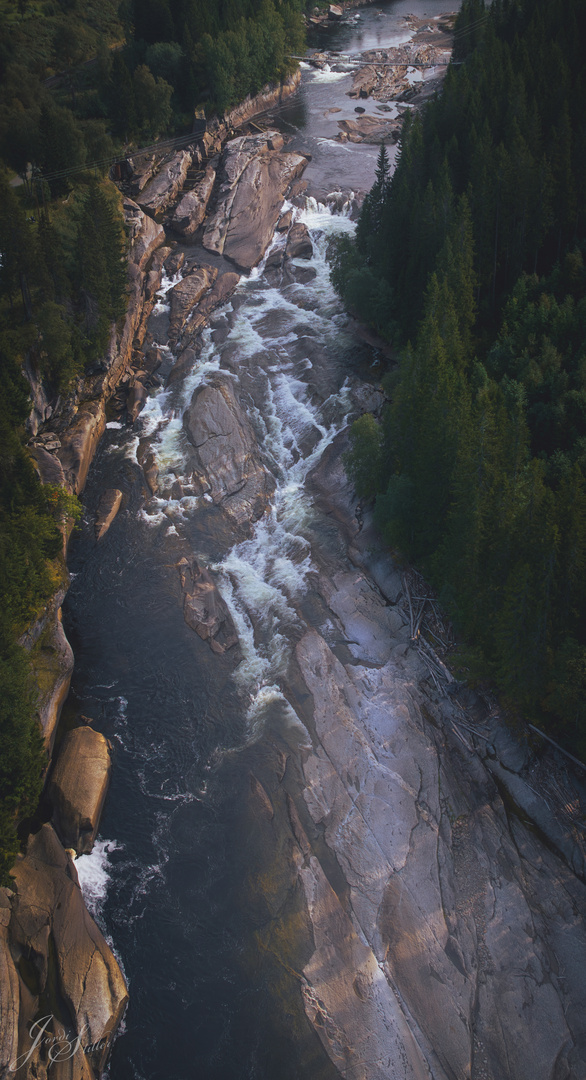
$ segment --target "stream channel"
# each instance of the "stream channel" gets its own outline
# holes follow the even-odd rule
[[[275,799],[274,844],[268,849],[252,775],[271,793],[281,784],[302,805],[300,761],[312,738],[293,659],[295,646],[308,626],[318,628],[342,663],[353,661],[316,587],[317,571],[346,557],[337,525],[314,505],[305,479],[353,412],[355,388],[380,377],[376,353],[357,341],[329,281],[326,253],[330,237],[355,228],[346,213],[333,213],[319,203],[332,189],[367,191],[373,180],[378,147],[336,143],[337,119],[355,117],[350,76],[304,67],[300,91],[269,119],[291,140],[287,148],[313,155],[305,175],[312,199],[294,213],[308,226],[313,244],[312,281],[279,283],[260,267],[242,279],[232,299],[214,314],[195,367],[182,383],[154,392],[133,429],[111,422],[93,464],[84,496],[85,519],[70,548],[71,583],[63,618],[77,660],[67,713],[89,716],[114,745],[113,776],[96,848],[77,862],[87,901],[115,949],[129,981],[130,1005],[108,1067],[111,1080],[257,1080],[329,1079],[339,1075],[305,1015],[296,972],[311,952],[298,887],[289,886],[278,860],[280,803]],[[135,454],[139,440],[150,439],[162,476],[181,477],[186,445],[181,418],[195,387],[220,369],[234,379],[277,484],[271,507],[244,539],[202,498],[149,498]],[[196,557],[212,570],[239,632],[239,645],[219,656],[184,623],[178,563],[183,556]],[[321,30],[313,46],[355,52],[410,40],[401,18],[408,13],[436,15],[446,9],[445,0],[402,0],[360,10],[360,19]],[[111,486],[124,490],[123,508],[104,540],[95,545],[92,520],[101,491]],[[173,283],[166,279],[149,330],[171,364],[165,333],[169,315],[163,292]],[[323,844],[323,864],[330,881],[344,891],[339,867]],[[375,101],[362,102],[373,113]]]

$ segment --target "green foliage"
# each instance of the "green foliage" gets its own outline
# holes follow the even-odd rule
[[[0,623],[0,743],[2,750],[0,757],[0,884],[10,886],[12,882],[9,874],[19,849],[19,843],[16,829],[18,821],[35,810],[41,791],[43,770],[45,763],[42,740],[34,715],[34,698],[31,686],[30,666],[25,651],[14,643],[10,629]]]
[[[354,484],[357,493],[360,497],[369,498],[373,497],[379,489],[383,473],[382,450],[382,437],[380,428],[372,415],[367,413],[363,415],[353,423],[350,434],[351,442],[351,447],[344,457],[344,464],[348,475]]]
[[[146,139],[154,139],[167,128],[172,115],[171,104],[172,87],[161,77],[155,79],[148,67],[141,64],[135,71],[133,77],[133,86],[137,123],[140,136]]]
[[[39,795],[44,756],[34,717],[35,704],[28,658],[15,642],[54,591],[59,577],[63,528],[81,513],[78,501],[60,488],[42,487],[25,444],[24,423],[30,410],[28,386],[22,374],[25,361],[56,394],[67,393],[76,377],[103,357],[112,324],[124,314],[126,303],[125,237],[119,205],[110,185],[98,182],[123,140],[151,141],[185,121],[199,103],[223,110],[293,69],[288,55],[304,48],[303,0],[124,0],[57,0],[38,5],[24,0],[1,0],[0,11],[0,583],[3,603],[0,618],[0,880],[3,884],[18,849],[17,823],[33,810]],[[7,168],[19,173],[25,182],[17,191],[10,186]]]
[[[387,541],[423,565],[469,645],[476,672],[485,671],[510,699],[583,755],[586,751],[586,338],[584,86],[579,38],[586,30],[583,4],[523,0],[515,5],[497,3],[487,10],[476,0],[466,0],[458,17],[455,57],[464,63],[449,70],[442,95],[405,126],[398,166],[389,184],[381,155],[374,187],[364,203],[354,244],[344,239],[333,253],[332,275],[336,288],[361,317],[375,324],[372,311],[375,283],[386,288],[388,313],[379,308],[380,330],[397,341],[411,337],[393,382],[392,401],[377,432],[370,417],[348,460],[348,472],[368,487],[374,446],[381,464],[374,518]],[[560,75],[554,95],[544,74],[553,64]]]

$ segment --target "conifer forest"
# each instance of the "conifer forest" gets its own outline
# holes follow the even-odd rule
[[[489,7],[476,0],[465,0],[456,23],[454,55],[441,94],[404,128],[398,167],[390,179],[385,149],[381,148],[376,181],[362,208],[355,242],[342,241],[333,257],[334,280],[348,307],[394,345],[399,361],[384,377],[389,403],[380,425],[368,414],[354,423],[348,466],[363,497],[374,498],[377,522],[388,543],[421,568],[436,588],[463,641],[461,661],[468,678],[491,679],[508,705],[583,757],[586,752],[586,88],[582,46],[586,36],[586,7],[582,1],[497,0]]]
[[[126,306],[125,234],[117,189],[105,180],[112,162],[132,148],[192,131],[194,110],[212,116],[291,71],[296,64],[288,56],[304,47],[303,0],[131,0],[84,3],[79,0],[1,0],[0,9],[0,567],[0,873],[4,880],[18,850],[17,824],[37,806],[46,759],[35,719],[35,693],[28,656],[17,641],[64,579],[61,525],[79,515],[79,504],[63,490],[42,486],[26,448],[25,422],[31,409],[29,386],[22,374],[25,362],[60,395],[69,393],[80,375],[98,371],[114,322],[123,318]]]

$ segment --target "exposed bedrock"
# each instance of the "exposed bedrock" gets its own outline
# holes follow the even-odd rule
[[[171,226],[174,231],[185,238],[191,237],[203,222],[216,177],[217,160],[208,164],[202,178],[196,182],[192,190],[183,195],[178,204],[171,220]]]
[[[128,308],[121,333],[113,332],[108,353],[104,361],[105,372],[87,383],[86,392],[89,397],[78,404],[72,417],[60,427],[59,436],[60,445],[55,449],[56,461],[54,468],[60,468],[67,488],[78,495],[84,489],[89,468],[106,425],[105,404],[129,366],[135,345],[144,332],[148,315],[155,301],[155,283],[151,280],[147,298],[148,265],[165,240],[164,228],[142,211],[132,200],[125,198],[123,204],[125,222],[129,231],[130,245],[128,266],[129,288]],[[38,466],[47,476],[50,464],[46,450]],[[160,282],[161,265],[157,270]]]
[[[86,725],[68,732],[60,748],[48,788],[48,796],[53,808],[53,824],[64,846],[75,850],[76,854],[90,853],[94,844],[107,791],[111,769],[110,753],[106,737]]]
[[[221,506],[239,525],[247,526],[263,514],[275,486],[274,478],[263,464],[251,424],[236,397],[233,380],[228,376],[217,374],[209,382],[196,388],[189,407],[184,414],[183,426],[194,449],[193,462],[193,482],[203,494],[209,494],[214,503]]]
[[[46,1077],[52,1048],[55,1059],[57,1045],[62,1050],[61,1059],[49,1074],[63,1080],[89,1080],[100,1075],[113,1037],[122,1017],[127,1001],[126,984],[116,960],[84,904],[73,861],[59,841],[51,825],[45,824],[37,834],[29,836],[27,854],[18,859],[13,870],[15,893],[0,889],[0,928],[4,927],[9,914],[9,942],[0,934],[4,965],[0,978],[16,995],[2,1000],[2,1008],[6,1010],[6,1025],[2,1025],[2,1064],[11,1064],[17,1056],[23,1064],[23,1076]],[[32,1051],[31,1025],[39,1015],[49,1021],[44,1035]],[[11,1011],[10,1004],[20,1001],[20,1011],[16,1005]],[[30,1057],[24,1067],[24,1057],[30,1053]]]
[[[211,216],[204,232],[203,244],[210,251],[227,256],[242,270],[249,271],[260,262],[273,236],[281,211],[283,200],[292,182],[301,175],[307,164],[307,158],[297,154],[281,152],[282,136],[277,132],[270,131],[262,135],[242,136],[228,143],[223,155],[219,172],[221,181],[216,210]]]
[[[194,559],[190,563],[186,558],[182,558],[178,565],[184,597],[184,616],[186,624],[194,629],[203,640],[207,640],[212,650],[220,655],[237,643],[238,636],[229,610],[209,572]]]
[[[235,272],[229,271],[222,274],[215,282],[207,294],[202,298],[189,318],[182,334],[182,343],[184,347],[189,343],[195,344],[198,336],[207,324],[210,316],[215,309],[225,303],[235,290],[240,280],[240,275]]]
[[[32,671],[38,691],[36,714],[41,727],[47,756],[50,757],[62,707],[68,693],[74,665],[73,652],[64,632],[61,619],[61,605],[66,591],[62,588],[53,598],[40,618],[21,639],[21,643],[29,653]]]
[[[142,192],[137,198],[139,206],[150,214],[160,213],[170,205],[184,185],[188,170],[192,160],[192,153],[188,150],[181,150],[173,155],[161,168],[156,177],[150,180]]]
[[[292,258],[311,259],[313,255],[313,247],[307,226],[301,222],[296,222],[291,227],[288,234],[285,251],[286,257]]]
[[[123,494],[119,489],[108,489],[102,495],[100,499],[96,516],[95,527],[95,532],[96,540],[100,540],[106,533],[109,529],[120,508],[122,502]]]
[[[171,341],[177,341],[186,322],[194,307],[211,287],[217,278],[218,272],[217,268],[208,266],[194,266],[190,272],[175,286],[170,290],[169,295],[171,310],[169,330],[169,337]]]
[[[586,908],[586,888],[563,863],[514,817],[509,818],[492,780],[477,754],[462,751],[446,733],[454,706],[449,698],[430,704],[417,686],[422,676],[421,661],[386,616],[390,609],[360,570],[354,569],[320,581],[320,590],[340,622],[358,664],[343,666],[316,631],[308,631],[297,647],[297,660],[313,702],[313,717],[318,743],[304,764],[306,805],[316,826],[335,855],[350,887],[349,922],[365,953],[357,961],[335,897],[329,896],[315,859],[305,856],[299,871],[314,925],[316,953],[304,970],[306,1012],[343,1076],[378,1077],[376,1064],[357,1068],[357,1061],[386,1062],[382,1075],[400,1078],[427,1074],[423,1062],[427,1060],[434,1080],[465,1080],[470,1077],[519,1080],[579,1079],[583,1074],[586,1021],[580,1006],[586,987],[586,935],[581,919]],[[346,1003],[350,972],[360,975],[354,994],[361,1000],[363,1039],[368,1032],[368,1054],[343,1055],[353,1045],[356,1002]],[[422,705],[435,711],[433,725],[425,720]]]

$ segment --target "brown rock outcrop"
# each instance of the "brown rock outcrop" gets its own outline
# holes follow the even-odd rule
[[[209,493],[214,503],[221,504],[224,510],[241,525],[252,522],[261,516],[275,487],[275,480],[262,463],[253,430],[247,417],[237,401],[232,380],[227,376],[218,374],[207,383],[196,388],[190,405],[183,417],[184,428],[195,450],[193,480],[203,493]]]
[[[99,401],[88,401],[82,403],[72,423],[63,435],[62,444],[58,452],[69,491],[79,494],[85,485],[88,471],[105,428],[106,420],[104,409]]]
[[[308,229],[304,223],[297,222],[292,225],[288,235],[285,252],[285,255],[290,258],[295,258],[310,259],[313,254],[313,248]]]
[[[109,748],[105,737],[88,726],[73,729],[65,736],[49,784],[48,795],[53,807],[53,822],[56,830],[65,847],[74,849],[78,855],[91,852],[97,832],[109,781],[111,768]]]
[[[81,402],[71,423],[60,434],[61,446],[55,452],[62,466],[66,487],[78,495],[85,485],[88,470],[105,427],[105,402],[119,382],[130,362],[137,336],[144,332],[147,317],[154,304],[154,291],[145,304],[145,294],[147,278],[146,269],[154,253],[163,244],[165,237],[164,229],[141,210],[132,200],[125,198],[123,202],[124,219],[130,234],[130,244],[128,270],[129,282],[129,302],[122,332],[119,338],[114,328],[106,361],[107,372],[98,378],[92,388],[93,398]]]
[[[283,200],[292,182],[301,175],[307,164],[307,159],[300,155],[271,150],[272,141],[277,132],[268,132],[262,135],[238,137],[227,145],[221,165],[222,182],[218,198],[218,205],[205,230],[203,244],[209,250],[227,256],[242,270],[249,271],[260,262],[272,237],[279,218]]]
[[[196,183],[193,189],[185,194],[181,199],[172,217],[171,226],[174,231],[185,237],[191,237],[203,221],[216,178],[216,167],[211,163],[207,166],[203,178]]]
[[[101,1073],[114,1035],[122,1017],[127,1001],[127,988],[118,964],[98,928],[85,907],[73,862],[60,843],[51,825],[45,824],[36,835],[30,835],[26,856],[18,858],[13,871],[16,894],[10,897],[11,910],[9,930],[11,955],[17,969],[22,958],[27,983],[21,980],[18,1057],[22,1061],[30,1053],[27,1075],[45,1077],[53,1036],[63,1050],[59,1070],[51,1074],[62,1080],[90,1080]],[[49,995],[54,1004],[53,1013],[47,1008],[47,1028],[32,1051],[31,1026],[36,1017],[41,995]]]
[[[42,729],[47,755],[51,754],[54,738],[62,707],[68,693],[74,664],[73,652],[62,627],[60,604],[65,594],[62,590],[56,597],[43,621],[44,625],[34,643],[23,642],[30,651],[31,666],[39,692],[37,707],[37,716]]]
[[[152,495],[155,495],[158,489],[158,478],[159,472],[156,457],[148,442],[141,442],[137,450],[137,460],[143,471],[146,483]]]
[[[55,454],[40,446],[36,445],[31,448],[31,453],[38,473],[42,483],[61,486],[65,486],[65,477],[61,463]]]
[[[188,340],[192,342],[207,324],[210,314],[218,307],[222,305],[235,290],[240,280],[240,275],[229,271],[219,277],[207,295],[205,295],[198,305],[197,309],[189,321],[183,336],[183,344]]]
[[[129,262],[138,270],[143,270],[156,249],[164,243],[165,235],[163,227],[154,221],[131,199],[125,198],[123,202],[123,210],[125,222],[130,234],[130,243]]]
[[[19,977],[11,954],[8,928],[11,916],[11,909],[8,894],[5,889],[0,889],[0,1076],[4,1076],[11,1065],[15,1063],[18,1055],[19,985]]]
[[[135,422],[146,401],[148,395],[148,391],[141,379],[135,378],[128,394],[126,406],[129,419],[131,423]]]
[[[231,615],[208,570],[193,559],[191,563],[184,557],[179,564],[182,587],[184,591],[184,620],[202,639],[207,640],[213,652],[220,654],[234,646],[239,640]]]
[[[197,266],[175,286],[170,291],[168,295],[171,307],[169,330],[170,341],[177,341],[192,310],[214,283],[218,274],[217,268],[208,266]]]
[[[150,181],[137,199],[141,208],[151,214],[158,214],[167,208],[184,185],[188,170],[192,160],[192,153],[187,150],[181,150],[174,154],[169,161],[162,166],[156,177]]]
[[[277,86],[266,86],[258,95],[250,96],[224,116],[224,124],[227,129],[236,129],[248,119],[280,103],[295,92],[301,81],[301,72],[299,68]]]
[[[165,259],[164,268],[167,274],[171,277],[175,276],[182,268],[185,262],[185,252],[180,250],[175,250]]]
[[[98,541],[103,537],[110,527],[120,508],[123,496],[123,492],[118,489],[108,489],[101,497],[98,506],[95,525],[95,536]]]

